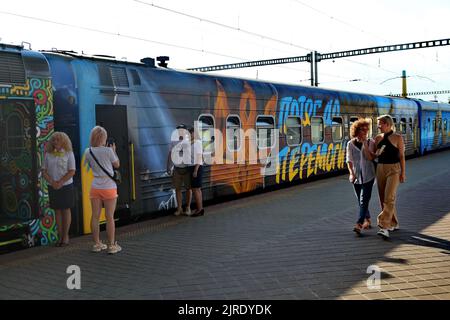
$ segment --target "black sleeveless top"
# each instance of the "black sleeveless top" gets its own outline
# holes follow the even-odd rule
[[[380,149],[385,144],[385,148],[378,158],[378,163],[387,164],[392,164],[399,163],[400,161],[399,153],[399,149],[392,144],[389,140],[388,137],[393,134],[393,130],[388,133],[384,134],[384,136],[382,140],[378,143],[377,148],[378,149]]]

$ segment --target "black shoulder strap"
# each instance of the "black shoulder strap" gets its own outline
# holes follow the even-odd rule
[[[109,173],[102,167],[90,148],[89,149],[90,153],[93,158],[97,164],[107,175],[109,177],[113,180],[114,180],[113,176]]]

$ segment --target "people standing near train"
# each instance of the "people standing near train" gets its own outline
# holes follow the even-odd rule
[[[395,133],[395,128],[393,120],[390,115],[383,115],[377,118],[378,122],[378,128],[381,133],[376,137],[375,141],[378,159],[377,172],[376,172],[379,197],[382,210],[377,219],[378,225],[380,229],[377,234],[385,238],[389,238],[389,231],[399,230],[399,224],[396,207],[396,196],[399,183],[406,182],[405,147],[403,137],[399,134]]]
[[[114,216],[118,194],[117,193],[117,185],[113,178],[115,169],[119,168],[120,162],[116,152],[116,147],[114,142],[107,145],[107,132],[102,126],[96,126],[91,130],[90,137],[90,147],[86,149],[85,154],[86,161],[92,170],[94,178],[91,185],[90,196],[92,210],[91,225],[94,243],[92,250],[94,252],[99,252],[107,249],[108,254],[115,254],[122,250],[115,239],[115,225]],[[104,207],[107,224],[106,231],[107,229],[108,246],[100,241],[100,232],[99,223],[102,207]]]
[[[347,144],[347,164],[349,172],[349,180],[353,185],[358,202],[359,208],[359,216],[353,231],[359,235],[363,229],[367,229],[371,227],[369,204],[376,173],[373,161],[375,157],[375,141],[368,136],[370,121],[367,119],[359,119],[353,123],[350,129],[350,135],[352,139]]]
[[[167,161],[167,173],[172,176],[172,182],[176,195],[177,208],[174,214],[176,216],[184,214],[189,216],[192,214],[190,207],[192,198],[191,181],[192,183],[191,171],[189,167],[190,158],[188,152],[190,150],[189,135],[187,128],[184,124],[181,124],[176,127],[176,133],[178,140],[172,140],[169,149]],[[186,209],[183,214],[182,201],[182,191],[183,185],[186,191]]]
[[[191,165],[192,173],[192,179],[191,183],[192,191],[195,199],[197,210],[190,216],[195,217],[204,215],[204,212],[202,196],[202,191],[203,165],[203,151],[202,142],[199,138],[195,136],[195,130],[191,127],[189,131],[191,135],[191,159],[192,167]]]
[[[71,222],[71,208],[75,205],[73,179],[76,169],[75,160],[70,139],[64,132],[54,132],[46,145],[43,166],[43,176],[48,183],[48,188],[50,207],[55,210],[57,228],[59,239],[56,246],[65,246],[69,244],[69,233]]]

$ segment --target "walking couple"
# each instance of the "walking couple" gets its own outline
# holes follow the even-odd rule
[[[373,140],[368,135],[370,124],[370,120],[366,119],[360,119],[354,122],[350,129],[350,135],[352,139],[347,143],[347,162],[349,173],[349,180],[353,185],[359,206],[359,217],[353,231],[360,235],[363,230],[371,228],[371,223],[369,209],[369,203],[371,196],[373,184],[376,178],[381,208],[381,212],[377,218],[377,224],[380,229],[377,234],[381,236],[385,239],[389,238],[389,231],[399,230],[399,225],[396,208],[396,195],[399,184],[405,182],[406,178],[405,169],[405,157],[404,153],[405,149],[403,138],[400,134],[395,133],[395,127],[393,119],[390,115],[384,115],[377,118],[377,125],[380,132]],[[375,159],[377,159],[377,165],[375,165]]]

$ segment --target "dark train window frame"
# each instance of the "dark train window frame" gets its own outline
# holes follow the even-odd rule
[[[215,131],[216,125],[214,116],[211,114],[200,114],[197,120],[198,122],[198,126],[199,134],[201,134],[200,141],[201,139],[202,145],[202,151],[204,155],[206,154],[210,154],[214,153],[215,149]],[[209,149],[212,151],[205,151],[204,143],[206,142],[203,138],[203,130],[201,126],[203,122],[199,119],[204,118],[208,118],[212,119],[212,131],[211,140],[209,140],[211,146]],[[210,127],[207,129],[211,129]]]
[[[324,120],[322,116],[314,116],[312,117],[311,118],[311,143],[314,144],[323,144],[325,140],[325,125]],[[314,138],[313,133],[314,133],[313,126],[314,125],[313,120],[316,119],[320,119],[322,123],[321,125],[322,127],[321,133],[322,131],[321,138],[322,138],[320,141],[316,142],[314,142]]]
[[[274,133],[276,128],[275,125],[275,117],[270,115],[258,115],[256,118],[255,129],[256,127],[256,139],[258,150],[263,150],[272,149],[275,145],[276,142]],[[265,129],[260,127],[262,126],[258,124],[260,118],[268,118],[272,120],[272,125],[269,127],[273,130],[271,130],[271,145],[267,147],[267,142],[265,147],[261,147],[260,144],[261,139],[260,138],[260,133],[259,129]]]
[[[348,119],[348,138],[351,139],[350,135],[350,131],[352,124],[358,120],[359,120],[360,117],[356,116],[350,116]]]
[[[393,125],[394,123],[395,132],[400,132],[400,125],[398,120],[397,117],[393,116],[392,115]]]
[[[399,122],[400,131],[402,134],[406,134],[407,132],[407,119],[402,117],[401,119],[400,117],[400,124]]]
[[[302,120],[300,116],[288,116],[286,119],[286,132],[285,136],[286,142],[288,146],[298,146],[302,144],[303,140],[303,133]],[[298,134],[299,139],[298,143],[290,143],[290,139],[288,139],[288,129],[290,128],[299,128],[299,136]],[[299,124],[297,125],[289,126],[287,122],[287,120],[290,118],[294,118],[299,120]]]
[[[226,125],[225,123],[226,131],[226,140],[227,150],[231,151],[232,152],[236,152],[240,151],[242,147],[241,143],[242,137],[240,137],[240,133],[242,128],[242,122],[240,116],[236,114],[229,114],[226,119]],[[230,148],[229,141],[229,129],[228,122],[230,117],[235,118],[237,118],[239,122],[239,131],[238,129],[239,135],[237,140],[238,146],[238,148],[234,148],[236,140],[234,138],[233,141],[233,148]],[[234,131],[233,132],[233,139],[234,137]],[[236,128],[237,127],[232,127],[235,128],[234,130],[236,130]]]
[[[364,118],[367,119],[369,122],[369,127],[368,138],[372,138],[373,136],[373,122],[371,118],[369,117]]]
[[[436,120],[434,117],[432,121],[432,126],[433,132],[437,131],[436,128],[437,130],[436,124]]]
[[[332,132],[331,137],[332,135],[332,141],[335,142],[342,142],[344,138],[344,121],[343,117],[333,117],[332,120],[331,126]],[[335,139],[334,135],[334,131],[335,125],[334,126],[335,119],[340,119],[341,121],[340,125],[341,129],[341,138],[339,139]]]
[[[448,124],[447,119],[444,119],[443,124],[443,130],[444,132],[448,132]]]

